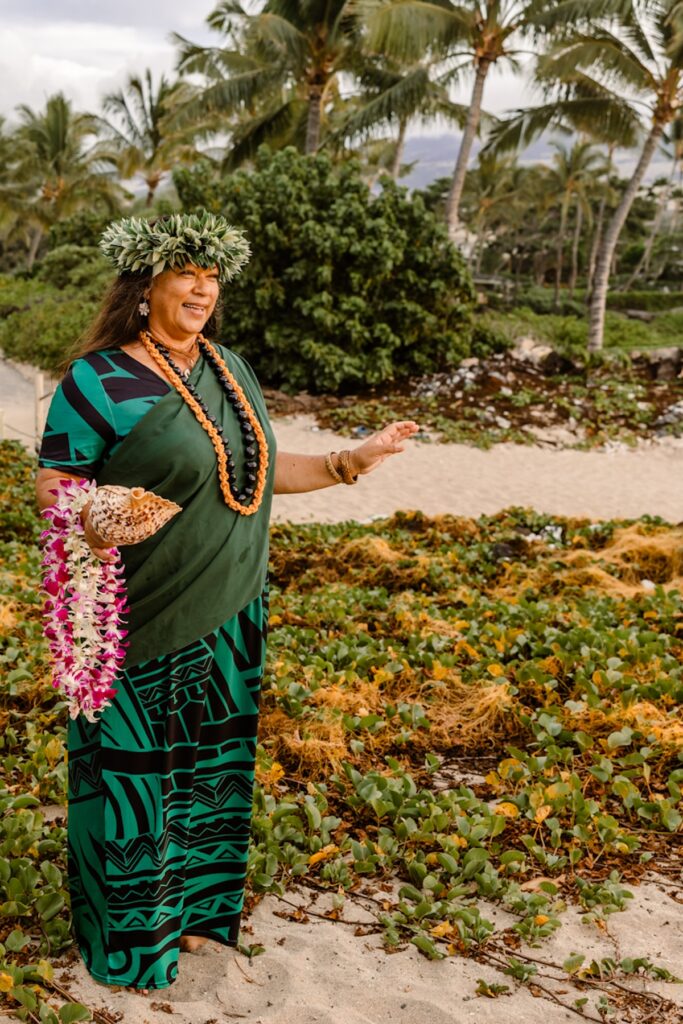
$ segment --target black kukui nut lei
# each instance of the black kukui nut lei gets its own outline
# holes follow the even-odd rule
[[[152,342],[168,364],[169,368],[183,380],[183,384],[201,408],[203,413],[215,428],[220,437],[226,457],[226,470],[231,493],[234,499],[244,505],[250,503],[255,493],[260,455],[254,432],[248,419],[248,414],[239,400],[235,391],[209,351],[199,342],[200,351],[219,382],[238,419],[243,441],[245,454],[249,461],[245,462],[245,484],[241,489],[237,485],[237,474],[232,451],[225,436],[223,429],[214,416],[209,413],[201,396],[189,379],[189,371],[183,372],[175,363],[167,349],[155,339],[150,336]]]

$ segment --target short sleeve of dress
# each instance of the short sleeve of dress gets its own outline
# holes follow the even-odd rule
[[[63,469],[68,472],[91,480],[95,476],[107,453],[117,439],[111,404],[95,368],[85,358],[74,361],[55,391],[49,409],[39,455],[39,466],[46,468]]]

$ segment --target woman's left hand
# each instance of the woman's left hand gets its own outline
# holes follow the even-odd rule
[[[404,441],[420,430],[419,425],[413,421],[401,421],[390,425],[368,439],[361,445],[351,451],[350,462],[352,471],[361,475],[369,473],[378,467],[387,457],[405,451]]]

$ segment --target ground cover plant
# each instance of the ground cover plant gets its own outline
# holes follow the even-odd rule
[[[507,986],[481,980],[477,995],[501,999],[522,984],[586,1020],[624,1022],[678,1019],[668,990],[633,988],[633,980],[674,981],[663,965],[625,950],[600,960],[575,950],[557,964],[546,957],[542,944],[560,931],[568,907],[578,906],[584,916],[587,946],[594,931],[609,935],[610,916],[627,906],[635,885],[652,870],[674,879],[680,871],[683,773],[683,531],[656,519],[594,523],[513,509],[477,520],[406,513],[371,525],[275,526],[272,533],[270,651],[264,685],[247,909],[271,892],[295,921],[304,914],[286,901],[294,886],[330,900],[324,915],[343,924],[345,906],[359,903],[374,914],[362,931],[379,933],[389,951],[413,944],[428,958],[467,956],[504,972]],[[0,759],[0,989],[5,1007],[22,1019],[52,1023],[91,1018],[55,978],[55,969],[75,961],[65,877],[65,705],[51,688],[41,629],[36,516],[32,510],[33,460],[14,442],[0,444]],[[260,954],[245,921],[242,953]],[[113,1018],[96,1009],[93,1019],[110,1024]],[[495,922],[494,908],[506,913],[504,925]]]

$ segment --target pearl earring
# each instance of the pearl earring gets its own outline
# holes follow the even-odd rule
[[[146,298],[142,298],[144,299],[139,303],[138,308],[139,314],[144,317],[149,315],[150,309],[149,303]]]

